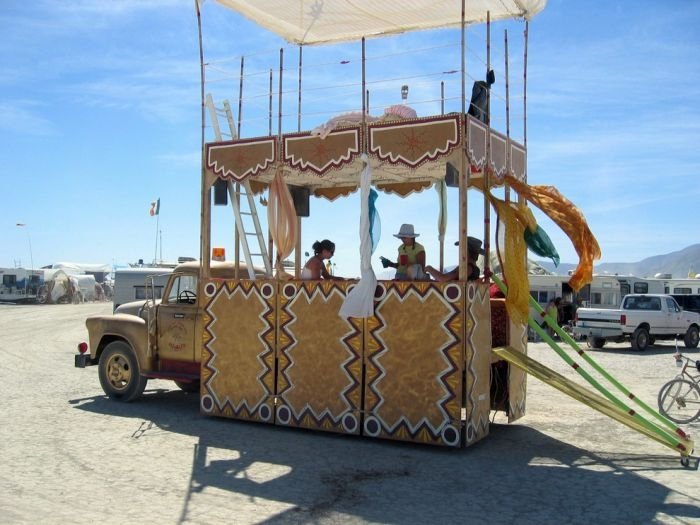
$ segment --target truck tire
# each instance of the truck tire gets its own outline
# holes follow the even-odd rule
[[[642,327],[636,329],[633,333],[631,337],[631,345],[633,350],[642,351],[647,349],[649,345],[649,334],[646,328],[640,328]]]
[[[104,392],[110,399],[122,402],[130,402],[138,398],[144,392],[148,378],[141,376],[137,359],[131,347],[123,341],[113,341],[106,346],[99,359],[98,372],[100,383]]]
[[[684,343],[687,348],[697,348],[699,340],[699,332],[697,326],[690,326],[684,337]]]
[[[605,338],[599,337],[592,337],[590,338],[589,339],[590,347],[594,349],[599,349],[603,348],[606,342]]]

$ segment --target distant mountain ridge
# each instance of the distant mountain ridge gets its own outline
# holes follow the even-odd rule
[[[681,250],[661,255],[657,255],[646,258],[638,262],[628,263],[603,263],[594,266],[594,273],[601,274],[629,274],[639,277],[654,277],[656,273],[671,274],[673,278],[687,278],[690,271],[700,273],[700,244],[693,244]],[[560,275],[566,275],[569,270],[573,270],[576,264],[562,263],[556,268],[551,261],[541,261],[535,261],[547,270]]]

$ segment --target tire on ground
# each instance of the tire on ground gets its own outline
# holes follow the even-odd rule
[[[641,327],[636,329],[632,335],[631,340],[631,345],[633,350],[643,351],[647,349],[649,345],[650,341],[649,333],[646,328]]]
[[[592,337],[590,340],[590,346],[595,349],[599,349],[603,348],[606,342],[605,338],[599,337]]]
[[[684,343],[687,348],[697,348],[699,340],[699,332],[697,326],[692,326],[688,328],[688,329],[684,337]]]
[[[130,402],[138,398],[143,392],[147,383],[147,378],[141,375],[136,355],[130,345],[123,341],[113,341],[106,346],[99,359],[98,370],[99,380],[103,390],[110,399],[122,402]]]

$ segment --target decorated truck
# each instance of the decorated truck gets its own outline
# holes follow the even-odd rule
[[[522,418],[526,409],[526,374],[531,374],[681,454],[686,461],[694,446],[687,434],[649,407],[631,410],[628,403],[644,404],[636,396],[591,392],[527,356],[527,326],[548,337],[530,316],[526,250],[559,260],[556,250],[527,205],[536,206],[567,234],[581,260],[568,281],[573,291],[591,282],[593,262],[601,251],[581,212],[552,186],[530,186],[527,181],[526,121],[522,119],[522,141],[512,135],[507,87],[497,130],[489,92],[493,79],[490,28],[496,21],[524,20],[521,99],[524,115],[528,20],[545,7],[545,0],[458,2],[413,1],[410,8],[395,2],[325,0],[314,4],[291,0],[219,0],[205,9],[231,8],[298,47],[299,58],[290,89],[282,48],[246,76],[241,56],[238,123],[227,100],[206,92],[225,83],[207,82],[207,76],[220,70],[204,57],[201,4],[196,3],[200,42],[202,137],[200,260],[196,266],[177,267],[165,288],[162,301],[149,300],[126,313],[87,319],[90,343],[80,346],[75,366],[97,365],[102,387],[111,398],[127,402],[141,395],[148,377],[167,378],[197,390],[202,414],[281,426],[453,447],[467,447],[489,436],[491,410],[503,411],[510,422]],[[440,255],[445,245],[448,207],[455,212],[450,244],[456,239],[458,267],[453,281],[377,277],[371,264],[380,233],[377,218],[382,196],[410,199],[432,187]],[[369,69],[365,38],[443,27],[441,47],[452,41],[452,53],[441,49],[438,54],[456,67],[429,60],[408,59],[424,68],[429,114],[421,117],[407,104],[386,103],[369,89],[398,81],[383,67]],[[303,279],[301,233],[311,197],[333,202],[357,192],[357,213],[343,213],[342,226],[357,233],[356,279]],[[324,73],[310,78],[337,84],[334,99],[351,107],[320,124],[302,116],[302,51],[308,45],[355,41],[354,60],[337,60],[338,69],[353,63],[357,82],[348,84],[347,69],[334,74],[325,53],[316,58]],[[250,100],[269,99],[268,126],[242,138],[243,80],[260,78],[260,70],[271,74]],[[486,23],[484,69],[471,73],[476,80],[468,96],[465,53],[467,25]],[[467,271],[476,254],[468,254],[468,233],[482,228],[484,252],[499,257],[501,275],[493,275],[489,256],[484,258],[477,279]],[[483,209],[482,220],[469,227],[468,194]],[[289,98],[297,104],[296,127],[290,123]],[[258,219],[257,201],[266,208],[266,229]],[[506,34],[504,86],[510,86]],[[327,85],[306,88],[326,107],[318,91]],[[273,133],[273,100],[277,98],[277,131]],[[550,339],[553,348],[570,364],[571,359]],[[492,213],[500,229],[497,237],[491,227]],[[453,96],[444,96],[448,76]],[[397,61],[393,47],[384,59]],[[219,205],[231,208],[233,214],[214,209]],[[575,355],[589,357],[573,343]],[[264,56],[253,49],[251,60]],[[399,84],[402,97],[409,86]],[[502,295],[490,293],[498,285]]]
[[[698,344],[700,324],[700,314],[682,309],[672,296],[660,294],[628,294],[623,299],[619,309],[579,308],[576,313],[576,319],[573,332],[581,336],[585,336],[591,347],[602,348],[607,340],[619,342],[629,340],[634,350],[644,351],[657,340],[682,337],[686,348],[696,348]]]

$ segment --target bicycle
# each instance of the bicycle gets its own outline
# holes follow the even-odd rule
[[[678,366],[683,366],[680,375],[662,386],[658,395],[658,404],[660,412],[670,420],[677,423],[689,423],[700,418],[700,374],[694,375],[690,372],[696,369],[700,373],[700,360],[695,361],[677,352],[674,357]]]

